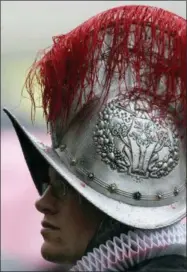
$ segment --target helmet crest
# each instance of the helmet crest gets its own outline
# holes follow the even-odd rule
[[[64,124],[71,115],[80,110],[82,107],[96,96],[100,98],[101,103],[105,102],[111,93],[113,81],[116,81],[115,94],[120,94],[129,99],[133,96],[148,98],[152,105],[157,104],[163,111],[171,109],[174,116],[181,114],[183,122],[186,108],[186,22],[183,18],[162,9],[145,6],[124,6],[111,9],[95,16],[78,27],[65,35],[58,36],[53,38],[54,44],[49,50],[45,51],[43,56],[33,64],[26,81],[26,87],[32,100],[33,110],[37,107],[34,99],[35,93],[35,80],[38,82],[41,93],[42,105],[47,122],[55,122],[59,117]],[[99,76],[102,69],[104,76]]]

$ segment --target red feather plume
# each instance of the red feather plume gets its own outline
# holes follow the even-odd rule
[[[145,6],[125,6],[112,9],[97,15],[67,34],[53,38],[54,43],[52,47],[44,53],[40,59],[35,61],[26,79],[26,87],[32,100],[32,104],[34,111],[36,107],[36,103],[34,99],[36,80],[40,87],[42,101],[42,105],[47,122],[54,123],[59,117],[65,123],[73,107],[80,109],[95,96],[95,86],[99,82],[98,75],[98,63],[102,57],[105,67],[105,75],[99,96],[103,102],[107,99],[110,89],[111,81],[115,72],[117,75],[116,77],[119,82],[116,94],[121,94],[129,98],[142,96],[151,98],[151,104],[155,103],[161,108],[168,109],[171,105],[174,116],[180,116],[184,122],[186,113],[186,22],[183,18],[162,9]],[[126,76],[129,65],[131,67],[134,81],[131,88],[126,84]],[[103,52],[103,45],[105,41],[106,33],[112,35],[111,45],[105,46],[105,52]],[[164,91],[160,95],[158,85],[164,79]],[[127,85],[125,91],[121,86]]]

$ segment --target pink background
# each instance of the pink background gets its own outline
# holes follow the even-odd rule
[[[42,215],[35,210],[34,203],[38,196],[37,192],[32,181],[23,156],[17,137],[13,130],[5,130],[1,132],[1,251],[12,257],[27,263],[32,263],[32,266],[37,267],[48,265],[50,264],[42,260],[40,254],[40,249],[42,242],[42,238],[40,234]],[[48,142],[48,136],[41,135],[40,133],[34,134],[43,141]]]

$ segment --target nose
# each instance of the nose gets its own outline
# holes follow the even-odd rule
[[[38,211],[44,214],[54,214],[58,212],[58,210],[57,199],[52,195],[50,185],[45,191],[41,197],[35,202],[35,206]]]

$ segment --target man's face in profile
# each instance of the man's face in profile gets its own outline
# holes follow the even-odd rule
[[[84,253],[88,244],[92,237],[100,220],[99,216],[96,217],[98,211],[90,204],[87,205],[88,207],[81,205],[79,196],[51,167],[49,170],[49,181],[47,181],[47,186],[42,195],[35,205],[38,211],[44,214],[42,225],[41,235],[43,236],[44,241],[40,251],[45,260],[60,263],[65,263],[63,262],[71,263],[80,258]]]

